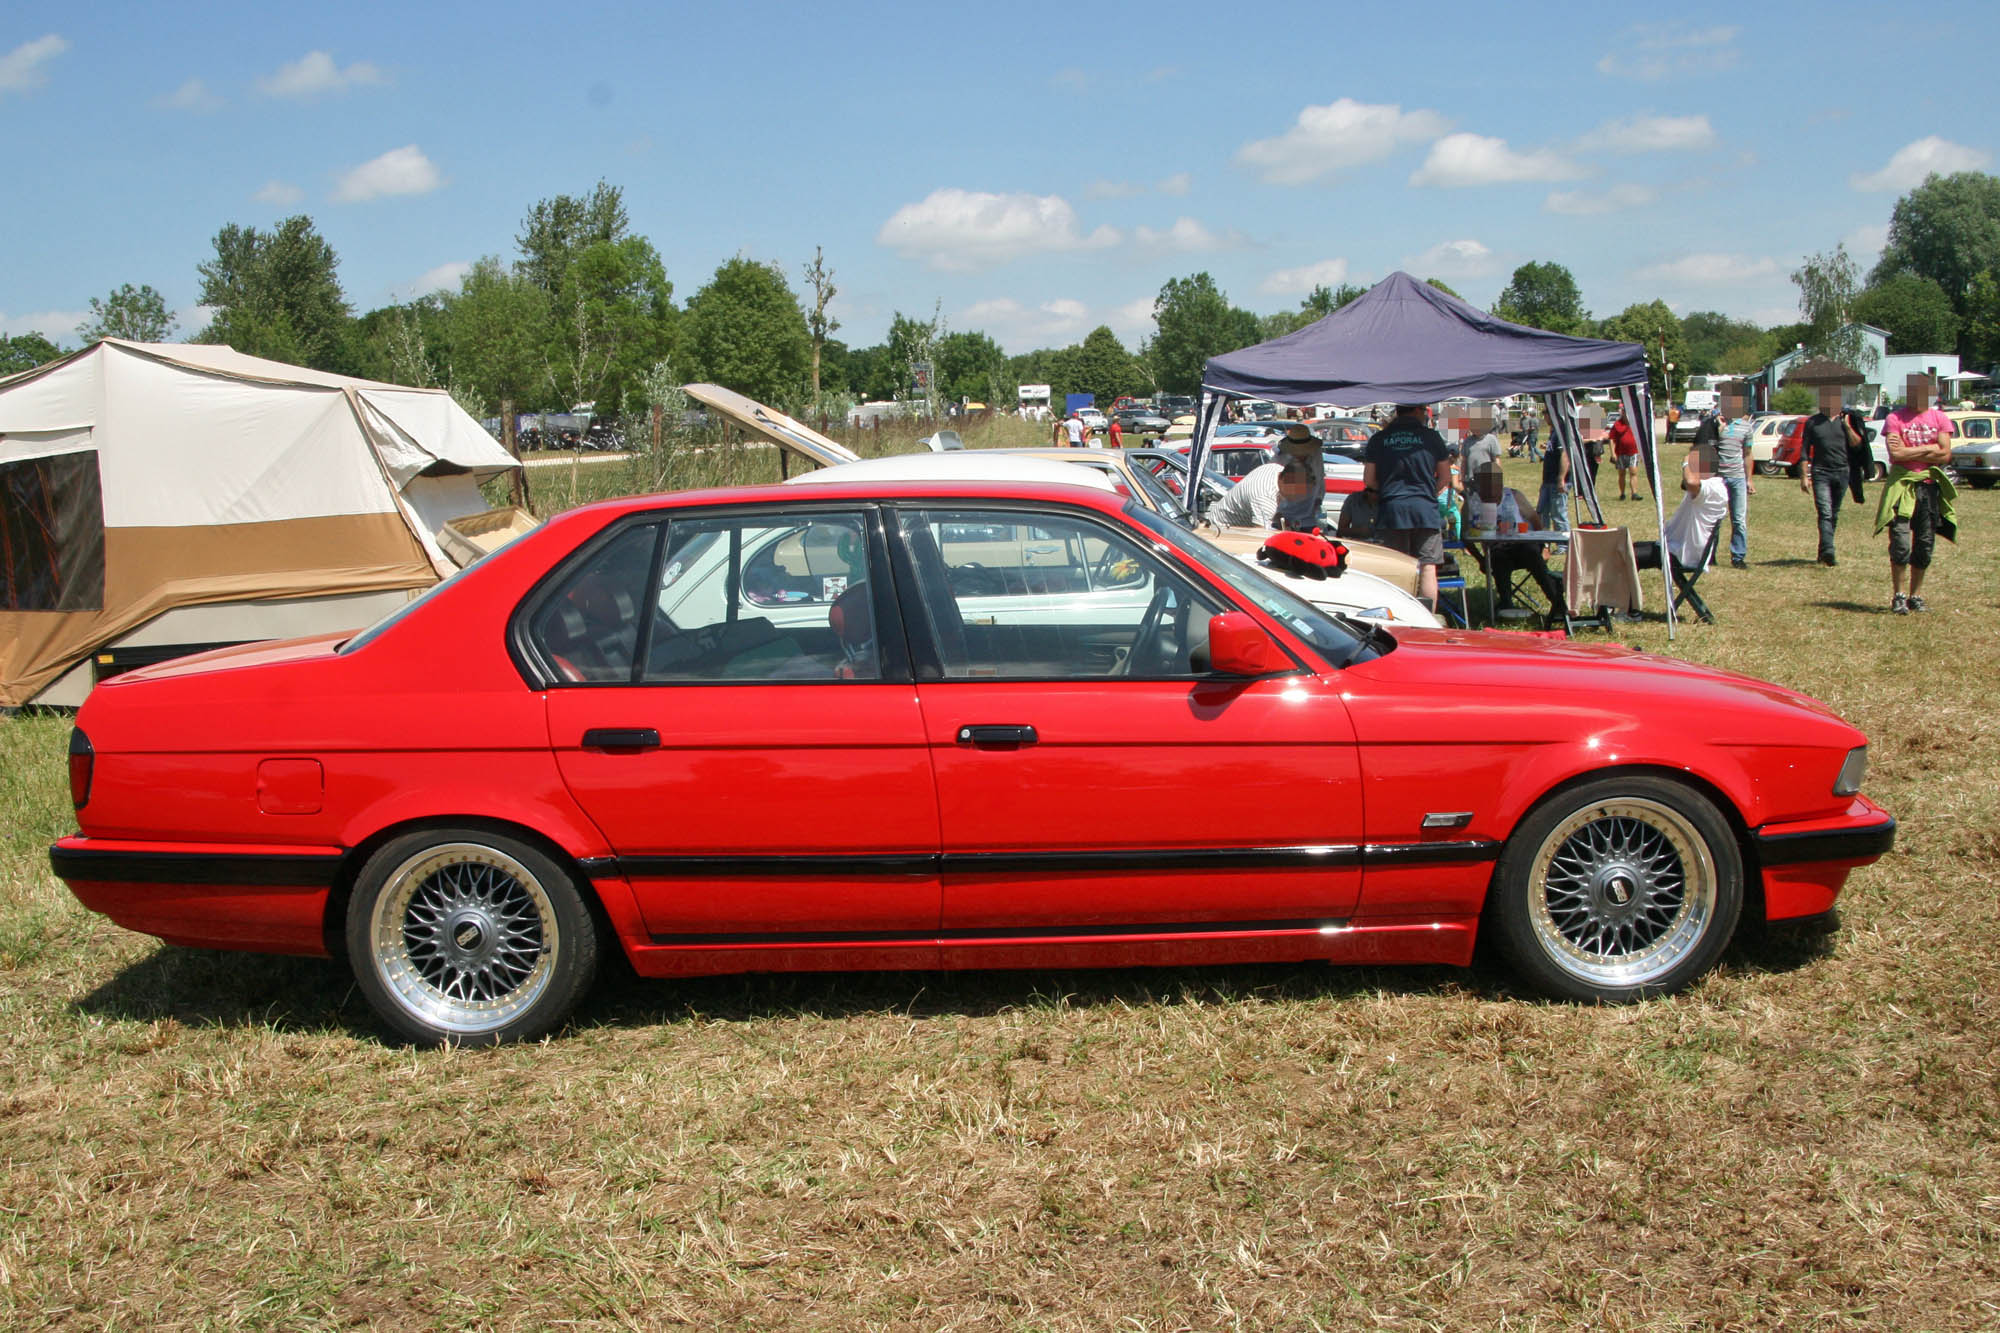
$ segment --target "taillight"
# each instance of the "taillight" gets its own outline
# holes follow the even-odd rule
[[[80,810],[87,804],[91,791],[94,769],[94,751],[88,738],[79,728],[73,728],[70,736],[68,754],[69,783],[74,807]]]

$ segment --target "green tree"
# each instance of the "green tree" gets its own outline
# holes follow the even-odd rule
[[[1984,270],[2000,271],[2000,177],[1980,172],[1961,172],[1946,176],[1931,174],[1924,183],[1899,199],[1892,212],[1887,239],[1871,278],[1878,283],[1905,271],[1935,281],[1953,302],[1954,312],[1964,316],[1972,281]]]
[[[446,303],[444,323],[453,358],[453,374],[493,411],[509,400],[519,412],[559,406],[548,372],[547,350],[553,338],[550,297],[526,275],[509,271],[496,256],[480,259],[463,278],[458,293]]]
[[[1429,278],[1425,280],[1428,285],[1455,298],[1462,300],[1464,299],[1457,291],[1439,279]]]
[[[1841,243],[1833,251],[1808,256],[1790,277],[1800,292],[1800,308],[1806,333],[1801,340],[1809,357],[1828,358],[1870,375],[1875,369],[1872,350],[1853,323],[1853,303],[1859,291],[1860,273]]]
[[[177,319],[168,311],[163,297],[149,285],[134,286],[126,282],[103,299],[90,298],[90,318],[78,325],[78,337],[88,344],[110,337],[142,342],[161,342],[169,340],[177,330]]]
[[[338,259],[329,243],[318,234],[309,216],[288,217],[269,232],[228,223],[214,238],[215,258],[197,265],[202,282],[198,301],[214,311],[209,324],[195,341],[227,344],[244,353],[330,371],[344,371],[351,314],[337,277]]]
[[[1591,318],[1582,303],[1580,291],[1570,271],[1556,262],[1529,262],[1518,267],[1492,307],[1492,313],[1503,320],[1569,335],[1582,334]]]
[[[451,363],[444,296],[433,293],[404,304],[384,307],[358,317],[351,326],[347,360],[354,373],[371,379],[417,387],[448,387]]]
[[[1870,286],[1856,297],[1851,308],[1854,318],[1887,331],[1887,349],[1890,355],[1956,351],[1960,320],[1948,295],[1934,279],[1904,271]]]
[[[1211,357],[1246,344],[1237,337],[1241,329],[1226,298],[1206,271],[1183,278],[1170,279],[1159,292],[1153,310],[1157,333],[1149,347],[1154,378],[1164,392],[1188,394],[1198,392],[1206,360]],[[1248,341],[1256,341],[1254,329]]]
[[[553,299],[549,361],[551,379],[574,401],[595,401],[602,405],[617,404],[654,363],[674,355],[679,313],[672,303],[672,285],[652,244],[643,237],[627,236],[614,241],[595,241],[575,253],[559,294]]]
[[[851,393],[865,400],[880,401],[894,396],[894,378],[889,375],[890,350],[885,342],[868,347],[851,349],[847,353],[847,382]]]
[[[1705,374],[1719,370],[1722,357],[1733,349],[1745,346],[1761,347],[1765,340],[1764,331],[1754,324],[1714,311],[1695,311],[1682,318],[1681,323],[1687,343],[1687,363],[1690,373]]]
[[[833,271],[825,266],[822,247],[816,246],[814,260],[803,267],[804,277],[812,295],[811,306],[805,312],[812,349],[810,387],[811,399],[816,406],[821,395],[823,348],[830,334],[841,326],[828,312],[828,306],[838,291],[833,280]]]
[[[589,195],[583,198],[561,195],[535,203],[523,221],[522,230],[516,239],[521,255],[519,267],[523,275],[560,304],[577,254],[593,244],[619,242],[629,233],[629,218],[622,202],[622,190],[600,179]]]
[[[1072,391],[1092,393],[1099,407],[1107,407],[1118,396],[1133,393],[1145,386],[1146,380],[1131,355],[1108,326],[1098,326],[1089,333],[1075,352],[1073,370],[1076,380]]]
[[[1624,311],[1603,321],[1598,332],[1601,338],[1642,344],[1646,350],[1652,392],[1663,401],[1677,388],[1686,384],[1688,348],[1682,322],[1662,300],[1628,306]],[[1664,367],[1669,362],[1675,367],[1672,385],[1667,382]],[[1663,359],[1660,350],[1663,337],[1666,351]]]
[[[811,341],[805,316],[780,269],[739,256],[725,262],[687,304],[686,352],[693,366],[707,379],[775,406],[795,399],[805,391]]]
[[[57,359],[63,354],[59,348],[42,335],[31,332],[12,336],[0,335],[0,375],[9,375],[32,369]]]
[[[1817,391],[1813,388],[1795,384],[1782,387],[1773,394],[1771,400],[1771,411],[1789,414],[1807,414],[1817,410]]]
[[[946,334],[938,339],[935,350],[937,375],[941,391],[946,400],[954,402],[973,400],[996,406],[1006,374],[1007,357],[994,340],[982,332],[958,331]]]
[[[1967,292],[1965,323],[1962,333],[1972,363],[1990,367],[2000,362],[2000,277],[1992,270],[1986,270],[1974,278]]]

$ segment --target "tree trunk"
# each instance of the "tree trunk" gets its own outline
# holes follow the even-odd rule
[[[525,468],[521,465],[517,434],[517,420],[512,399],[503,399],[500,403],[503,445],[515,461],[516,465],[510,476],[510,500],[512,504],[525,510],[529,508],[529,497]]]

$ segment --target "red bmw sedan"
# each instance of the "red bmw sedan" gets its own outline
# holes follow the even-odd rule
[[[1635,651],[1478,633],[1384,629],[1331,617],[1145,508],[1101,490],[1042,483],[920,481],[749,488],[617,500],[562,514],[363,632],[215,651],[107,680],[79,712],[69,767],[80,832],[51,848],[52,865],[82,902],[126,927],[185,945],[343,957],[387,1026],[417,1044],[521,1041],[559,1027],[614,949],[646,976],[813,969],[1016,968],[1274,961],[1466,963],[1482,930],[1527,983],[1558,997],[1621,1002],[1683,989],[1711,968],[1741,923],[1827,914],[1848,873],[1890,847],[1895,821],[1861,794],[1866,738],[1817,701],[1772,684]]]

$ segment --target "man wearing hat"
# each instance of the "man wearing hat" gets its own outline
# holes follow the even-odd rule
[[[1288,425],[1278,447],[1278,461],[1302,465],[1310,483],[1303,494],[1294,493],[1281,500],[1278,511],[1278,526],[1295,531],[1309,531],[1319,526],[1325,491],[1324,458],[1319,440],[1304,423],[1295,421]]]

